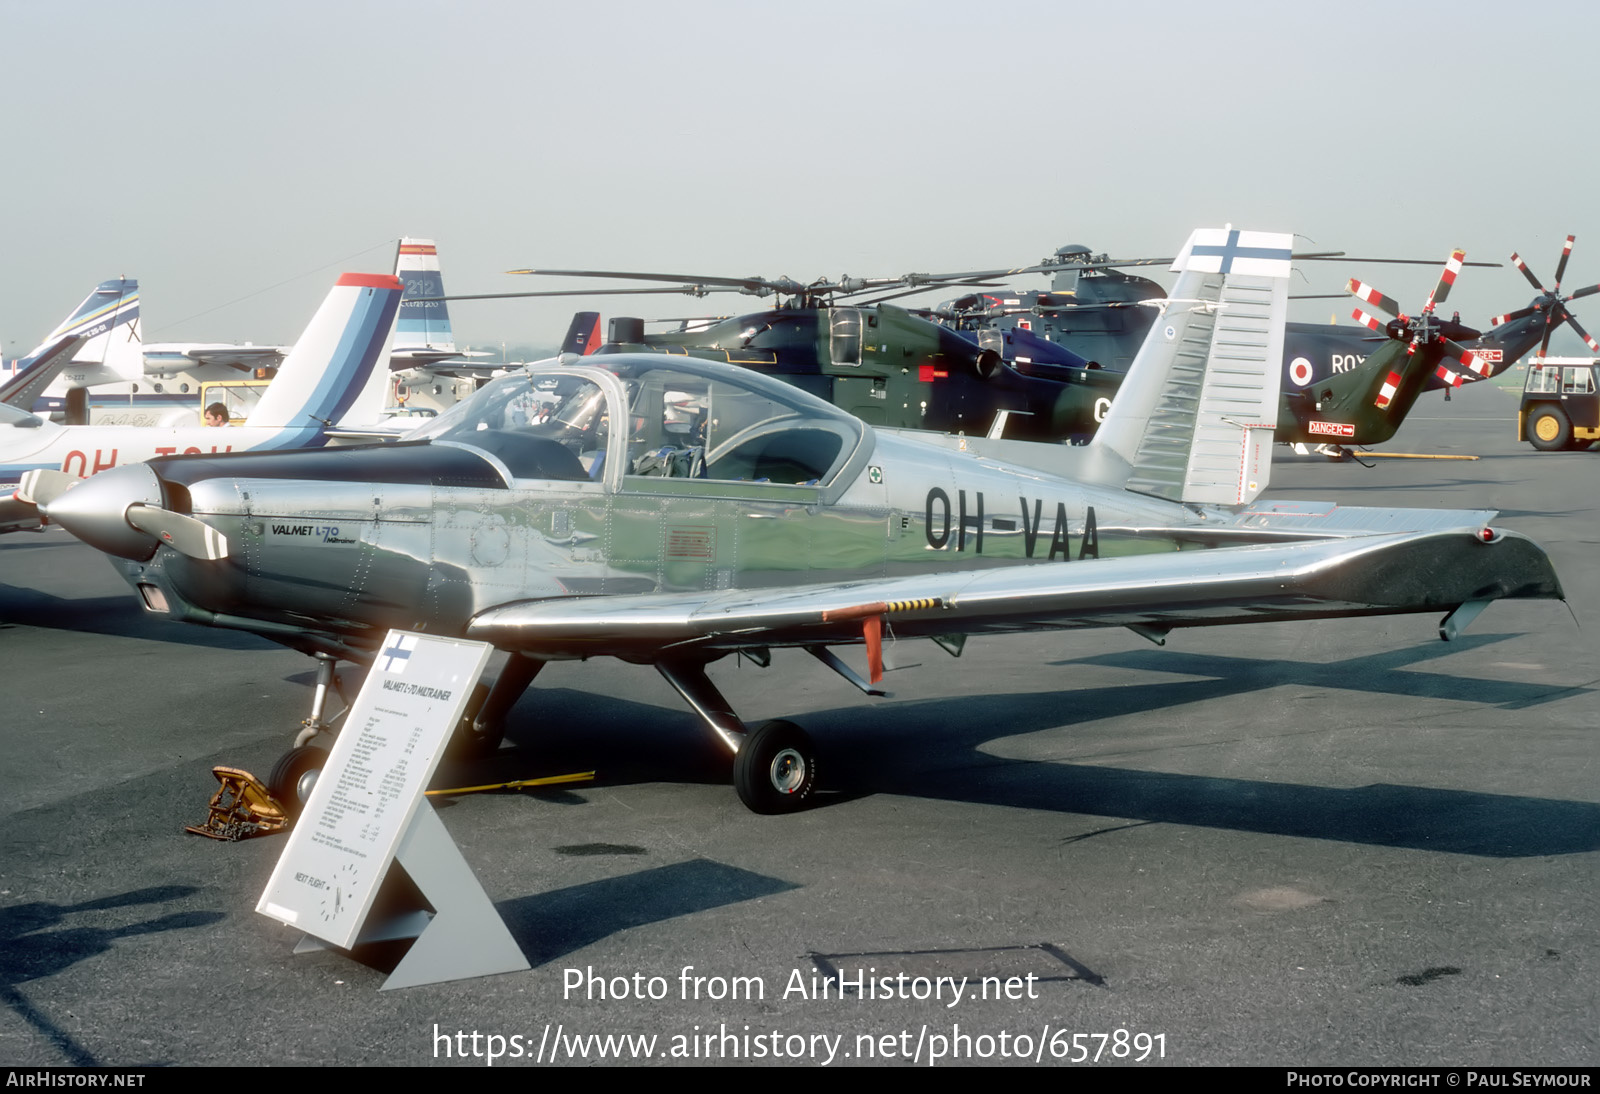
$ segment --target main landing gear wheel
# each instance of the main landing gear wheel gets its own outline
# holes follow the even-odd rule
[[[808,804],[815,785],[816,773],[815,750],[807,733],[791,721],[768,721],[747,735],[735,757],[733,777],[736,790],[742,802],[753,812],[766,815],[784,814],[800,810]]]
[[[298,818],[328,757],[328,751],[324,748],[306,745],[297,747],[286,753],[277,761],[267,781],[268,787],[292,820]]]
[[[1533,447],[1541,451],[1556,451],[1566,449],[1571,444],[1572,434],[1570,422],[1562,410],[1555,407],[1542,407],[1534,412],[1528,432],[1528,438]]]

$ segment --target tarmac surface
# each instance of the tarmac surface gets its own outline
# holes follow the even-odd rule
[[[0,538],[0,635],[6,754],[0,780],[0,1064],[472,1064],[628,1059],[823,1063],[1012,1061],[1280,1065],[1593,1065],[1600,1062],[1600,906],[1600,452],[1541,454],[1514,439],[1515,398],[1487,385],[1423,401],[1389,451],[1481,455],[1476,462],[1381,459],[1374,466],[1280,459],[1269,494],[1373,506],[1490,507],[1549,551],[1571,602],[1497,602],[1456,643],[1440,643],[1434,615],[1179,631],[1163,649],[1114,629],[972,640],[958,661],[926,641],[892,648],[891,699],[865,698],[800,651],[777,651],[768,670],[724,660],[711,673],[747,723],[789,716],[811,731],[820,750],[818,807],[788,818],[748,814],[727,783],[730,764],[654,670],[609,661],[551,666],[516,709],[507,747],[476,768],[443,770],[437,786],[598,768],[598,782],[563,790],[472,795],[441,804],[438,813],[533,966],[530,971],[380,993],[393,952],[293,954],[298,933],[253,911],[284,838],[218,843],[182,833],[204,818],[216,763],[267,773],[310,706],[311,661],[253,638],[147,618],[106,561],[57,530]],[[850,980],[871,969],[861,991],[812,993],[836,971]]]

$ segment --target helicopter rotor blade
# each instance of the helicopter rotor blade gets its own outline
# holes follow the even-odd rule
[[[1530,306],[1491,318],[1491,327],[1497,327],[1509,322],[1519,319],[1540,310],[1538,306]]]
[[[1347,283],[1346,289],[1348,293],[1395,317],[1400,316],[1400,306],[1398,302],[1370,286],[1352,277]]]
[[[1464,260],[1464,251],[1460,248],[1453,250],[1443,269],[1438,285],[1428,298],[1423,310],[1423,315],[1431,315],[1437,305],[1445,301],[1462,267]]]
[[[1373,330],[1381,333],[1385,333],[1385,325],[1382,320],[1358,308],[1352,311],[1352,318]]]
[[[854,306],[870,306],[937,289],[956,287],[1002,288],[1002,286],[989,281],[944,281],[934,285],[925,284],[885,296],[876,297],[870,300],[852,302]]]
[[[1517,253],[1512,253],[1511,260],[1513,265],[1522,272],[1525,277],[1538,292],[1542,294],[1548,292]]]
[[[1414,260],[1385,258],[1340,256],[1336,259],[1320,255],[1294,255],[1290,257],[1299,260],[1336,261],[1352,263],[1395,264],[1420,265],[1434,265],[1437,260],[1427,259]],[[1462,267],[1493,268],[1501,268],[1502,264],[1495,262],[1463,262]]]
[[[782,283],[756,277],[737,278],[660,273],[584,270],[529,269],[509,270],[507,274],[518,275],[590,277],[654,281],[681,282],[732,289],[754,295],[764,295],[782,288]]]
[[[1554,285],[1551,291],[1559,296],[1561,283],[1575,239],[1574,235],[1567,235],[1561,257],[1558,262]]]
[[[1441,342],[1446,356],[1460,362],[1460,364],[1480,377],[1488,377],[1488,372],[1486,365],[1480,361],[1474,353],[1458,343],[1445,337]]]
[[[1569,312],[1566,316],[1566,321],[1592,351],[1600,354],[1600,343],[1585,330]]]
[[[579,289],[439,296],[407,298],[412,301],[421,302],[580,296],[660,294],[678,294],[698,297],[714,292],[733,290],[692,285],[684,285],[674,288]]]

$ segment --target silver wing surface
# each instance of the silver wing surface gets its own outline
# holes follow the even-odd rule
[[[1127,626],[1154,637],[1175,628],[1323,617],[1442,612],[1503,598],[1566,599],[1549,560],[1540,547],[1517,533],[1478,527],[1041,564],[977,571],[935,573],[850,583],[779,588],[528,601],[498,606],[475,617],[467,636],[542,658],[608,655],[645,659],[695,650],[720,651],[787,645],[809,646],[863,641],[864,621],[883,620],[901,637],[1056,628]]]

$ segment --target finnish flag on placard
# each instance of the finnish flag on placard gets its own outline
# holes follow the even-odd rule
[[[399,635],[394,642],[387,645],[381,650],[378,660],[378,668],[384,673],[396,675],[402,674],[418,641],[417,635]]]
[[[1272,233],[1231,229],[1195,229],[1170,269],[1175,272],[1190,270],[1205,273],[1236,274],[1286,278],[1290,276],[1290,262],[1292,251],[1292,235],[1288,233]]]

